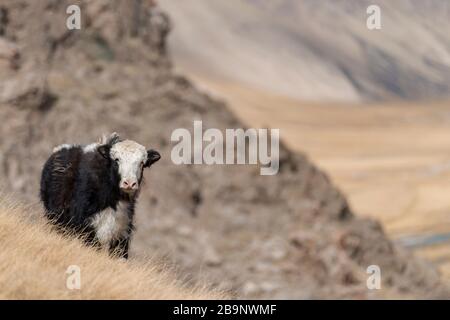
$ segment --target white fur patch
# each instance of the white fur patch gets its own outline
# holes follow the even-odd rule
[[[127,211],[127,204],[120,201],[115,211],[111,208],[106,209],[94,215],[91,221],[91,226],[95,229],[98,240],[102,246],[109,249],[109,245],[112,240],[116,240],[123,237],[127,237],[128,233],[129,219]]]
[[[76,145],[68,144],[62,144],[58,146],[53,149],[53,153],[56,153],[64,149],[70,149]]]
[[[83,147],[83,152],[85,153],[92,152],[96,151],[97,147],[101,144],[97,143],[94,143],[87,145]]]

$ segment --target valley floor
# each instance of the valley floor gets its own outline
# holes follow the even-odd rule
[[[421,104],[394,103],[379,105],[335,105],[300,102],[293,99],[278,96],[239,84],[204,77],[183,69],[201,87],[226,100],[237,115],[251,127],[262,127],[279,128],[281,137],[291,148],[305,153],[330,175],[336,185],[346,194],[354,211],[358,214],[381,220],[388,234],[397,241],[412,248],[420,255],[427,258],[437,264],[446,278],[450,279],[450,102],[425,103]]]

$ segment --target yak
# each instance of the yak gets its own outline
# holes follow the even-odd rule
[[[64,144],[55,148],[43,167],[40,186],[40,197],[46,210],[46,217],[60,229],[67,230],[80,236],[86,243],[95,247],[107,250],[111,255],[128,258],[129,245],[131,236],[134,229],[133,219],[136,205],[143,179],[143,171],[161,158],[160,154],[152,149],[148,150],[143,146],[132,140],[122,140],[116,132],[108,136],[103,136],[98,142],[87,145],[76,145]]]

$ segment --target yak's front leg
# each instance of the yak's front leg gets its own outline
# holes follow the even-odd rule
[[[83,231],[83,236],[82,238],[84,242],[87,246],[97,250],[101,250],[102,249],[102,245],[101,244],[96,236],[95,231],[91,230],[87,232],[85,231]]]
[[[123,258],[128,259],[129,253],[128,254],[129,248],[129,237],[125,237],[127,238],[122,238],[117,240],[113,240],[110,246],[109,251],[110,255],[114,257]]]

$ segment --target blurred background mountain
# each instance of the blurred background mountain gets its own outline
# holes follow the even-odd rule
[[[187,1],[167,0],[160,3],[173,17],[175,27],[169,43],[177,65],[208,77],[241,82],[269,92],[310,101],[343,101],[348,102],[405,99],[411,100],[446,97],[450,95],[450,6],[447,0],[376,0],[325,0],[321,1],[307,0],[300,1],[290,0],[235,0],[229,1],[211,0]],[[381,30],[369,30],[366,26],[366,9],[374,3],[381,8]]]

